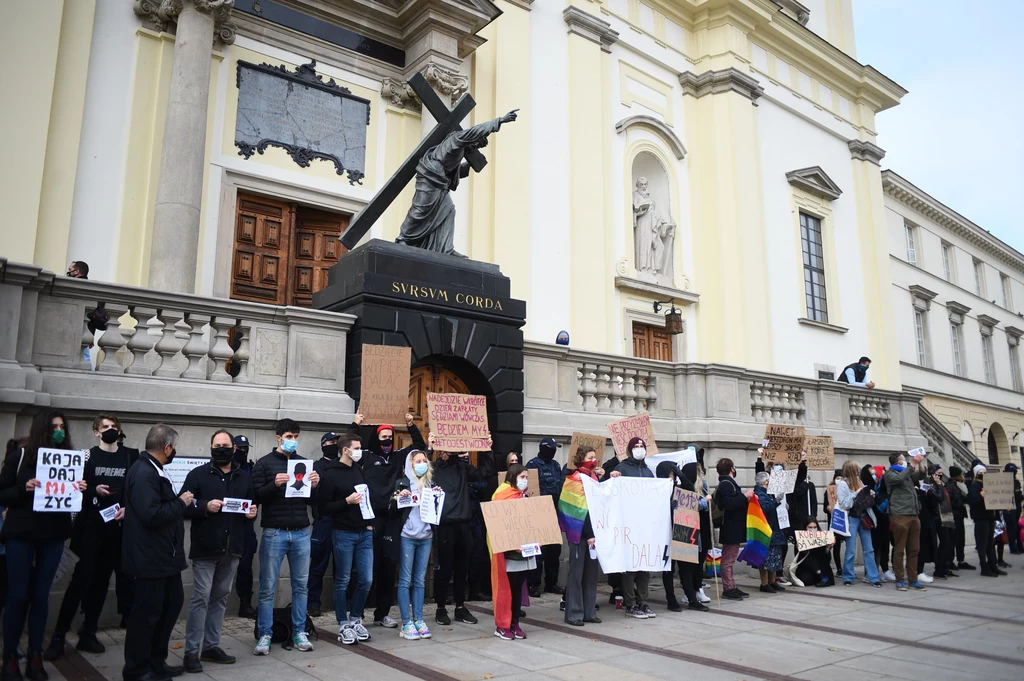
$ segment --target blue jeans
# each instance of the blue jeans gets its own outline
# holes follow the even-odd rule
[[[293,531],[274,528],[264,528],[259,548],[260,564],[260,582],[257,615],[257,631],[260,636],[272,634],[273,611],[276,589],[283,559],[288,558],[292,596],[291,606],[293,632],[304,632],[307,608],[307,586],[310,556],[310,528]]]
[[[416,539],[401,537],[401,556],[398,585],[398,604],[401,615],[402,622],[417,621],[422,619],[425,588],[425,575],[432,545],[432,538]],[[410,617],[410,601],[412,613]]]
[[[335,566],[334,597],[336,615],[339,625],[356,619],[360,619],[372,584],[373,576],[373,530],[365,530],[355,532],[334,529],[333,534],[333,545]],[[348,603],[348,588],[354,561],[358,575],[358,579],[351,603]],[[349,612],[355,617],[350,617]]]
[[[8,577],[7,599],[3,616],[4,655],[15,655],[25,621],[26,607],[28,610],[28,652],[40,652],[42,648],[48,614],[50,590],[63,553],[64,541],[60,539],[8,539],[5,546]]]
[[[842,575],[843,582],[851,582],[855,581],[854,560],[856,549],[856,541],[859,536],[861,544],[866,573],[869,581],[873,583],[879,582],[877,565],[875,561],[872,540],[872,530],[863,528],[860,519],[850,516],[849,521],[849,528],[851,535],[845,542],[846,545]]]

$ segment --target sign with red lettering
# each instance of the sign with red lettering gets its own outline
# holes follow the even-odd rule
[[[434,436],[433,449],[438,451],[459,452],[490,450],[486,397],[453,393],[428,393],[428,416],[430,433]]]
[[[670,511],[673,489],[672,482],[666,478],[655,479],[630,477],[616,477],[601,483],[594,482],[589,476],[581,476],[595,536],[595,542],[600,566],[606,574],[630,572],[662,572],[671,569],[672,551],[672,516]]]
[[[638,437],[644,440],[646,444],[646,453],[648,457],[658,454],[658,450],[655,441],[649,414],[644,413],[606,424],[617,456],[621,461],[628,457],[627,446],[629,441],[634,437]]]
[[[562,537],[551,496],[539,496],[481,503],[481,509],[493,552],[520,551],[523,546],[536,543],[541,545],[554,544],[562,545]]]
[[[86,452],[75,450],[41,449],[37,453],[35,478],[42,484],[34,490],[33,503],[33,510],[39,512],[58,512],[67,513],[80,512],[82,508],[82,494],[78,487],[78,482],[83,478]]]
[[[676,488],[672,491],[676,506],[673,513],[672,546],[672,560],[694,563],[698,563],[699,554],[697,542],[700,530],[699,505],[700,496],[693,492]]]

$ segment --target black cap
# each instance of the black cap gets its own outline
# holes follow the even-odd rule
[[[238,435],[233,438],[233,443],[235,447],[249,449],[249,442],[248,438],[244,435]]]
[[[1008,472],[1015,473],[1017,472],[1018,468],[1015,463],[1007,463],[1004,468],[1004,472]]]
[[[548,437],[543,439],[540,443],[540,447],[545,447],[553,449],[557,449],[562,446],[552,438]]]
[[[338,439],[339,435],[334,432],[326,432],[321,438],[321,446],[324,446],[327,441],[331,440]]]

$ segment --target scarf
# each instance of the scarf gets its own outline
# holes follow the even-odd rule
[[[588,507],[581,478],[584,474],[596,481],[597,477],[590,473],[578,469],[566,478],[557,505],[557,512],[560,529],[564,532],[569,543],[579,544],[581,540],[581,535],[588,512]]]
[[[892,470],[896,472],[901,472],[905,470],[905,467],[894,464],[890,466],[890,470]]]

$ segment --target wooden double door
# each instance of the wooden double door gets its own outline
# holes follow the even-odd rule
[[[670,362],[673,361],[672,336],[663,328],[637,322],[633,322],[632,327],[633,349],[633,357],[644,358]]]
[[[440,365],[432,364],[418,367],[412,370],[410,377],[409,397],[410,411],[414,418],[414,422],[421,431],[425,441],[429,435],[427,403],[427,397],[431,392],[442,393],[449,393],[470,394],[471,392],[463,380],[450,370]],[[403,447],[410,445],[411,439],[406,431],[396,434],[398,446]],[[471,452],[470,457],[472,464],[476,464],[476,452]]]
[[[255,195],[240,192],[237,197],[232,268],[231,298],[270,304],[312,307],[312,294],[327,286],[327,271],[337,262],[342,252],[338,238],[348,226],[349,216]]]

